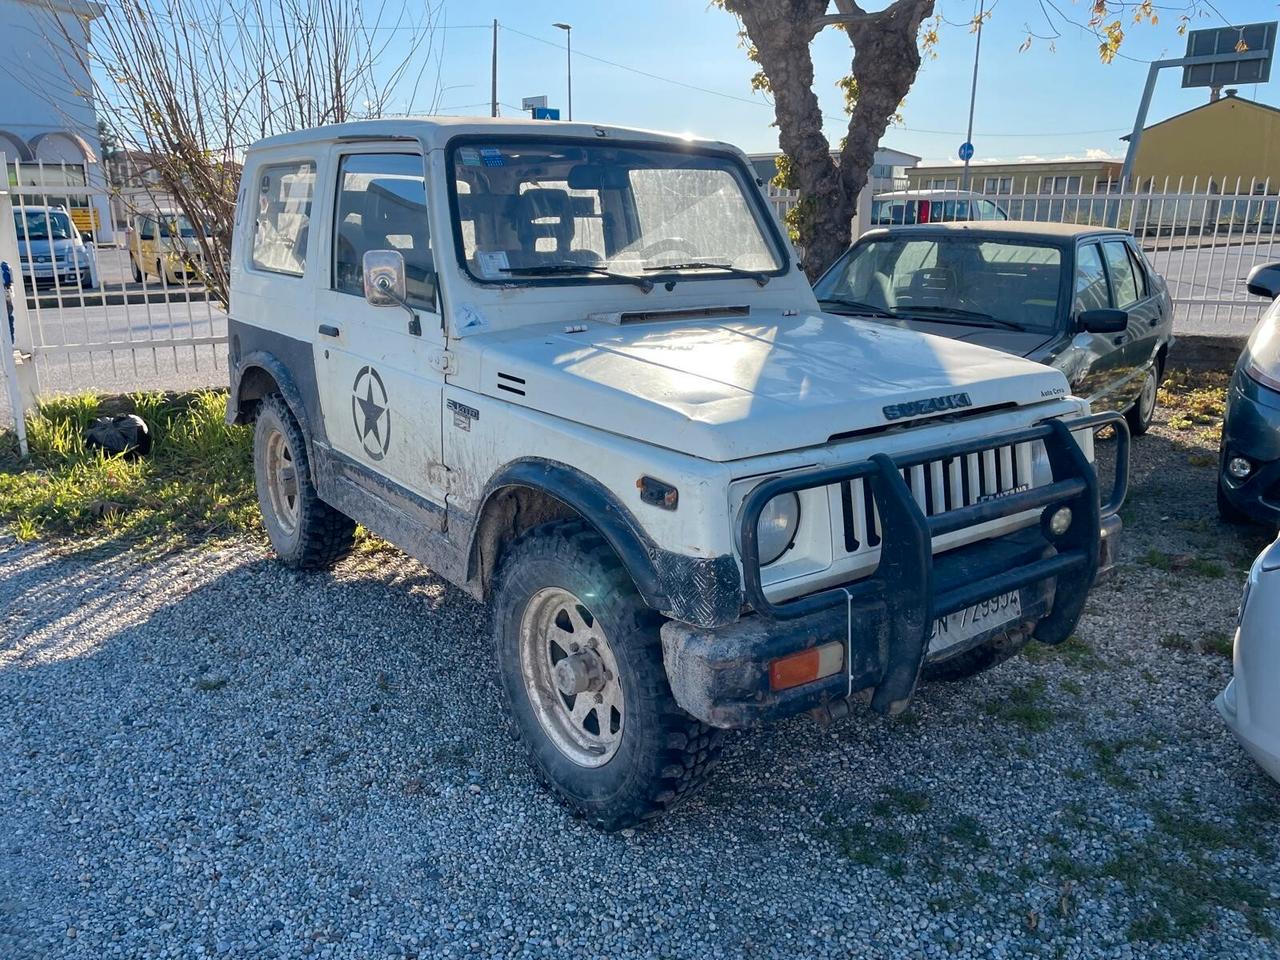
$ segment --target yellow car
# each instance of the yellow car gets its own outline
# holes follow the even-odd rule
[[[203,265],[203,255],[197,230],[185,215],[174,213],[138,214],[133,217],[128,232],[128,246],[134,282],[145,283],[150,276],[167,285],[177,286],[199,281]]]

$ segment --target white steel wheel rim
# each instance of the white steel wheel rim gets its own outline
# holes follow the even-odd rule
[[[529,701],[545,734],[562,754],[581,767],[601,767],[613,758],[622,741],[625,707],[616,659],[601,626],[583,603],[570,592],[556,586],[539,590],[526,605],[519,631],[521,673]],[[577,672],[587,676],[590,686],[571,694],[564,689],[565,666],[556,666],[567,659],[585,667]]]
[[[1150,419],[1154,411],[1158,387],[1155,372],[1150,372],[1144,382],[1139,400],[1139,411],[1140,417],[1144,423]]]
[[[265,468],[268,494],[275,520],[284,533],[291,536],[297,529],[300,509],[300,502],[297,470],[289,444],[281,431],[273,430],[267,439]]]

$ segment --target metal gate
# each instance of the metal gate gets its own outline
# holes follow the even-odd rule
[[[10,266],[13,343],[7,322],[0,332],[8,411],[20,428],[22,419],[45,396],[89,390],[123,393],[146,390],[185,390],[226,383],[226,313],[201,283],[199,245],[194,233],[201,225],[188,223],[142,171],[116,168],[110,177],[103,166],[9,162],[9,192],[0,192],[0,260]]]

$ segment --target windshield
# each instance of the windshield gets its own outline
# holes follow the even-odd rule
[[[730,157],[682,150],[540,140],[470,142],[451,148],[449,159],[456,196],[453,211],[463,264],[473,277],[484,282],[618,282],[620,276],[653,278],[665,283],[664,268],[680,279],[721,279],[732,274],[727,269],[765,274],[781,271],[785,262],[770,216],[740,163]]]
[[[175,218],[161,221],[160,228],[161,237],[168,238],[179,236],[183,238],[197,238],[197,231],[188,218],[182,214]]]
[[[1055,247],[1020,241],[941,237],[907,238],[890,236],[860,242],[819,280],[814,291],[825,308],[836,312],[857,310],[899,317],[926,317],[947,322],[949,312],[956,319],[1046,332],[1056,328],[1061,292],[1061,251]]]
[[[20,243],[26,240],[65,240],[73,238],[75,234],[70,219],[66,213],[58,211],[30,210],[26,211],[13,210],[16,236]]]

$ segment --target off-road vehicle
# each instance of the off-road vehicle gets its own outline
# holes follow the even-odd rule
[[[1067,639],[1116,539],[1128,448],[1123,417],[1091,413],[1056,370],[981,347],[822,313],[741,152],[725,144],[588,124],[435,118],[365,121],[282,135],[256,144],[246,155],[232,254],[230,421],[255,422],[254,462],[262,513],[274,549],[289,565],[324,569],[350,551],[357,522],[394,543],[491,608],[499,688],[536,767],[556,793],[598,826],[617,829],[668,809],[706,777],[726,729],[750,727],[803,710],[838,718],[860,697],[879,715],[904,710],[921,678],[958,678],[999,662],[1031,637],[1049,644]],[[1091,461],[1096,428],[1114,427],[1118,472],[1104,502]]]

